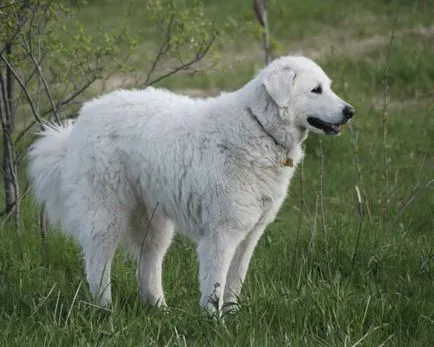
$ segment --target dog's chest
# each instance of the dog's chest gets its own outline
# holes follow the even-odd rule
[[[280,169],[274,170],[266,170],[262,169],[258,170],[252,170],[251,174],[250,189],[255,196],[255,200],[258,201],[261,208],[264,212],[271,209],[279,208],[286,196],[290,180],[293,175],[294,168],[286,168]]]
[[[290,165],[285,165],[282,161],[282,166],[273,168],[257,168],[251,171],[254,176],[252,180],[254,183],[256,194],[264,209],[272,209],[280,207],[286,196],[291,179],[292,179],[298,165],[302,161],[303,153],[302,148],[298,146],[296,149],[292,150],[288,159],[290,161]]]

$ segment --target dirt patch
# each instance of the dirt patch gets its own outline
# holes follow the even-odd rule
[[[290,43],[288,51],[283,54],[303,54],[314,59],[319,59],[331,55],[337,56],[354,57],[360,56],[378,48],[389,44],[391,39],[391,33],[380,35],[373,35],[362,39],[358,38],[354,34],[331,30],[326,34],[321,34],[296,42]],[[211,74],[219,71],[235,69],[244,64],[257,64],[257,70],[263,67],[264,55],[259,43],[252,45],[238,53],[235,48],[227,50],[220,61],[216,65],[211,68],[205,64],[209,64],[206,59],[197,66],[200,71],[203,67]],[[128,75],[118,75],[112,76],[104,81],[98,81],[94,83],[89,91],[89,94],[96,95],[108,92],[115,89],[124,88],[130,88],[144,82],[145,77],[145,73]],[[420,26],[399,29],[394,34],[395,38],[399,38],[411,36],[427,39],[434,38],[434,25],[426,27]],[[217,95],[220,91],[217,89],[208,90],[195,88],[183,88],[175,90],[179,93],[195,97],[205,97]]]
[[[353,34],[340,31],[329,30],[327,33],[319,34],[297,42],[289,43],[289,47],[288,52],[302,54],[306,55],[314,59],[322,58],[331,54],[340,56],[355,57],[362,55],[379,47],[389,44],[391,37],[391,33],[374,35],[364,38],[360,38]],[[434,25],[426,27],[422,26],[404,28],[394,31],[395,38],[400,38],[408,36],[415,36],[425,38],[434,38]],[[244,63],[249,62],[261,61],[263,58],[263,52],[259,49],[259,43],[257,47],[236,54],[227,59],[235,63],[240,62]],[[228,66],[225,58],[224,66]]]
[[[387,111],[399,112],[406,111],[416,111],[422,109],[430,104],[434,106],[433,99],[434,94],[430,93],[428,94],[418,95],[413,98],[409,99],[395,99],[388,97],[386,101],[386,107]],[[385,106],[384,101],[384,96],[380,96],[371,98],[371,109],[382,112]]]

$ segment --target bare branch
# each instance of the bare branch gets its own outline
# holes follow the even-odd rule
[[[21,14],[16,22],[17,26],[14,32],[10,35],[8,39],[5,43],[3,47],[0,52],[0,55],[3,55],[8,48],[16,38],[19,34],[23,28],[27,20],[28,19]],[[0,7],[0,10],[9,7],[16,5],[20,3],[24,3],[25,7],[28,8],[28,0],[23,0],[25,1],[16,1],[13,3]]]
[[[6,57],[5,57],[3,53],[0,57],[6,65],[9,68],[15,79],[17,81],[25,95],[33,114],[39,123],[41,123],[41,120],[38,113],[34,106],[33,100],[32,99],[25,85],[14,69],[12,65],[11,65]]]
[[[68,96],[64,99],[58,103],[56,105],[58,109],[63,106],[67,105],[79,95],[81,94],[95,82],[96,78],[96,76],[92,76],[91,78],[87,80],[84,84],[74,91]],[[48,113],[52,113],[52,109],[49,109],[43,113],[43,117],[44,116]]]
[[[73,92],[63,100],[57,103],[56,105],[57,109],[59,109],[64,106],[67,105],[79,95],[83,93],[86,89],[90,87],[91,84],[95,82],[96,78],[92,77],[94,78],[87,81],[83,85]],[[42,113],[40,116],[40,120],[34,120],[16,136],[16,139],[14,144],[16,144],[21,141],[24,137],[32,128],[32,127],[38,123],[42,124],[41,120],[46,119],[44,118],[52,112],[52,108],[50,108]]]
[[[321,216],[324,232],[324,248],[326,256],[328,256],[328,228],[326,223],[324,207],[324,199],[323,194],[324,186],[323,182],[324,172],[324,155],[322,147],[322,142],[320,139],[319,144],[321,158],[320,161],[320,189],[319,193],[320,205]]]
[[[392,228],[395,226],[400,217],[414,201],[418,196],[419,196],[425,191],[429,190],[434,182],[434,179],[432,179],[425,184],[419,189],[417,189],[418,185],[415,186],[403,205],[397,213],[392,223]]]
[[[386,54],[386,58],[384,70],[383,85],[383,102],[382,125],[382,133],[383,155],[383,177],[384,181],[383,204],[382,208],[383,216],[382,224],[383,226],[383,233],[387,232],[387,222],[390,193],[389,190],[389,159],[387,147],[387,130],[388,108],[388,103],[389,73],[389,59],[391,55],[392,48],[395,37],[395,32],[397,21],[397,17],[395,17],[390,37],[390,41],[387,50]]]
[[[194,58],[184,64],[178,66],[167,73],[162,75],[155,79],[151,81],[148,85],[152,85],[161,81],[162,80],[171,76],[182,70],[185,70],[189,68],[189,67],[202,60],[214,43],[218,35],[215,32],[212,37],[207,43],[203,49],[199,52],[198,52]]]
[[[170,47],[171,35],[171,30],[174,19],[174,14],[172,14],[169,20],[169,25],[168,23],[166,34],[166,38],[162,45],[161,45],[157,54],[153,61],[152,65],[147,74],[145,82],[143,83],[146,87],[149,83],[151,76],[154,72],[158,64],[161,59],[168,51]]]
[[[359,154],[359,149],[355,132],[353,128],[353,122],[350,122],[349,127],[350,128],[352,145],[354,156],[356,170],[365,201],[366,209],[367,215],[368,213],[369,221],[371,221],[372,220],[369,202],[368,201],[367,193],[365,188],[364,181],[361,168]]]
[[[14,211],[14,209],[13,209],[9,211],[2,211],[0,214],[1,217],[3,217],[3,219],[0,224],[0,229],[4,227],[4,226],[12,215],[12,214]],[[24,190],[18,201],[19,205],[22,201],[27,195],[31,190],[31,185],[27,182]]]
[[[60,124],[60,119],[57,111],[57,107],[54,100],[47,82],[42,71],[40,64],[36,59],[32,52],[31,47],[24,41],[20,40],[20,42],[27,52],[32,61],[44,87],[47,97],[48,98],[51,105],[51,109],[54,115],[56,122]]]
[[[298,242],[301,228],[304,210],[305,203],[304,196],[304,168],[303,161],[301,161],[301,168],[299,169],[300,173],[300,208],[298,221],[295,240],[293,253],[291,261],[291,275],[290,280],[292,283],[292,276],[295,272],[295,264],[297,257]]]
[[[2,10],[9,7],[17,5],[21,3],[25,3],[25,0],[18,0],[14,2],[9,4],[0,6],[0,10]]]
[[[358,206],[359,220],[358,232],[357,234],[356,243],[353,252],[352,262],[351,263],[353,269],[355,263],[358,249],[359,245],[360,239],[363,223],[364,215],[363,204],[361,194],[358,186],[356,185],[355,187],[357,199]]]

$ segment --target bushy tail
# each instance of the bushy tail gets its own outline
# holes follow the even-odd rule
[[[56,223],[60,216],[62,202],[60,198],[61,180],[62,172],[67,151],[68,138],[73,126],[73,121],[69,120],[64,125],[44,124],[45,129],[39,132],[40,138],[31,146],[28,153],[29,157],[29,174],[32,180],[37,199],[45,207],[45,211],[51,223]]]

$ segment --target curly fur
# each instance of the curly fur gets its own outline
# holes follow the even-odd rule
[[[165,305],[161,276],[163,259],[172,239],[175,229],[197,241],[198,246],[201,305],[213,310],[212,300],[216,299],[218,310],[225,303],[236,302],[255,246],[268,224],[273,221],[286,196],[289,182],[303,156],[302,143],[310,130],[321,134],[323,130],[310,126],[306,118],[314,116],[331,123],[343,122],[343,106],[348,105],[331,91],[328,76],[312,61],[303,57],[284,57],[274,61],[241,89],[212,98],[194,99],[151,87],[141,90],[119,90],[85,103],[75,124],[47,127],[30,149],[30,175],[33,179],[37,198],[44,205],[51,223],[61,222],[62,229],[75,236],[83,249],[87,278],[92,293],[102,305],[108,305],[111,299],[110,272],[113,255],[118,245],[123,245],[139,258],[138,278],[143,298],[152,304]],[[323,86],[321,96],[310,91],[318,85]]]

